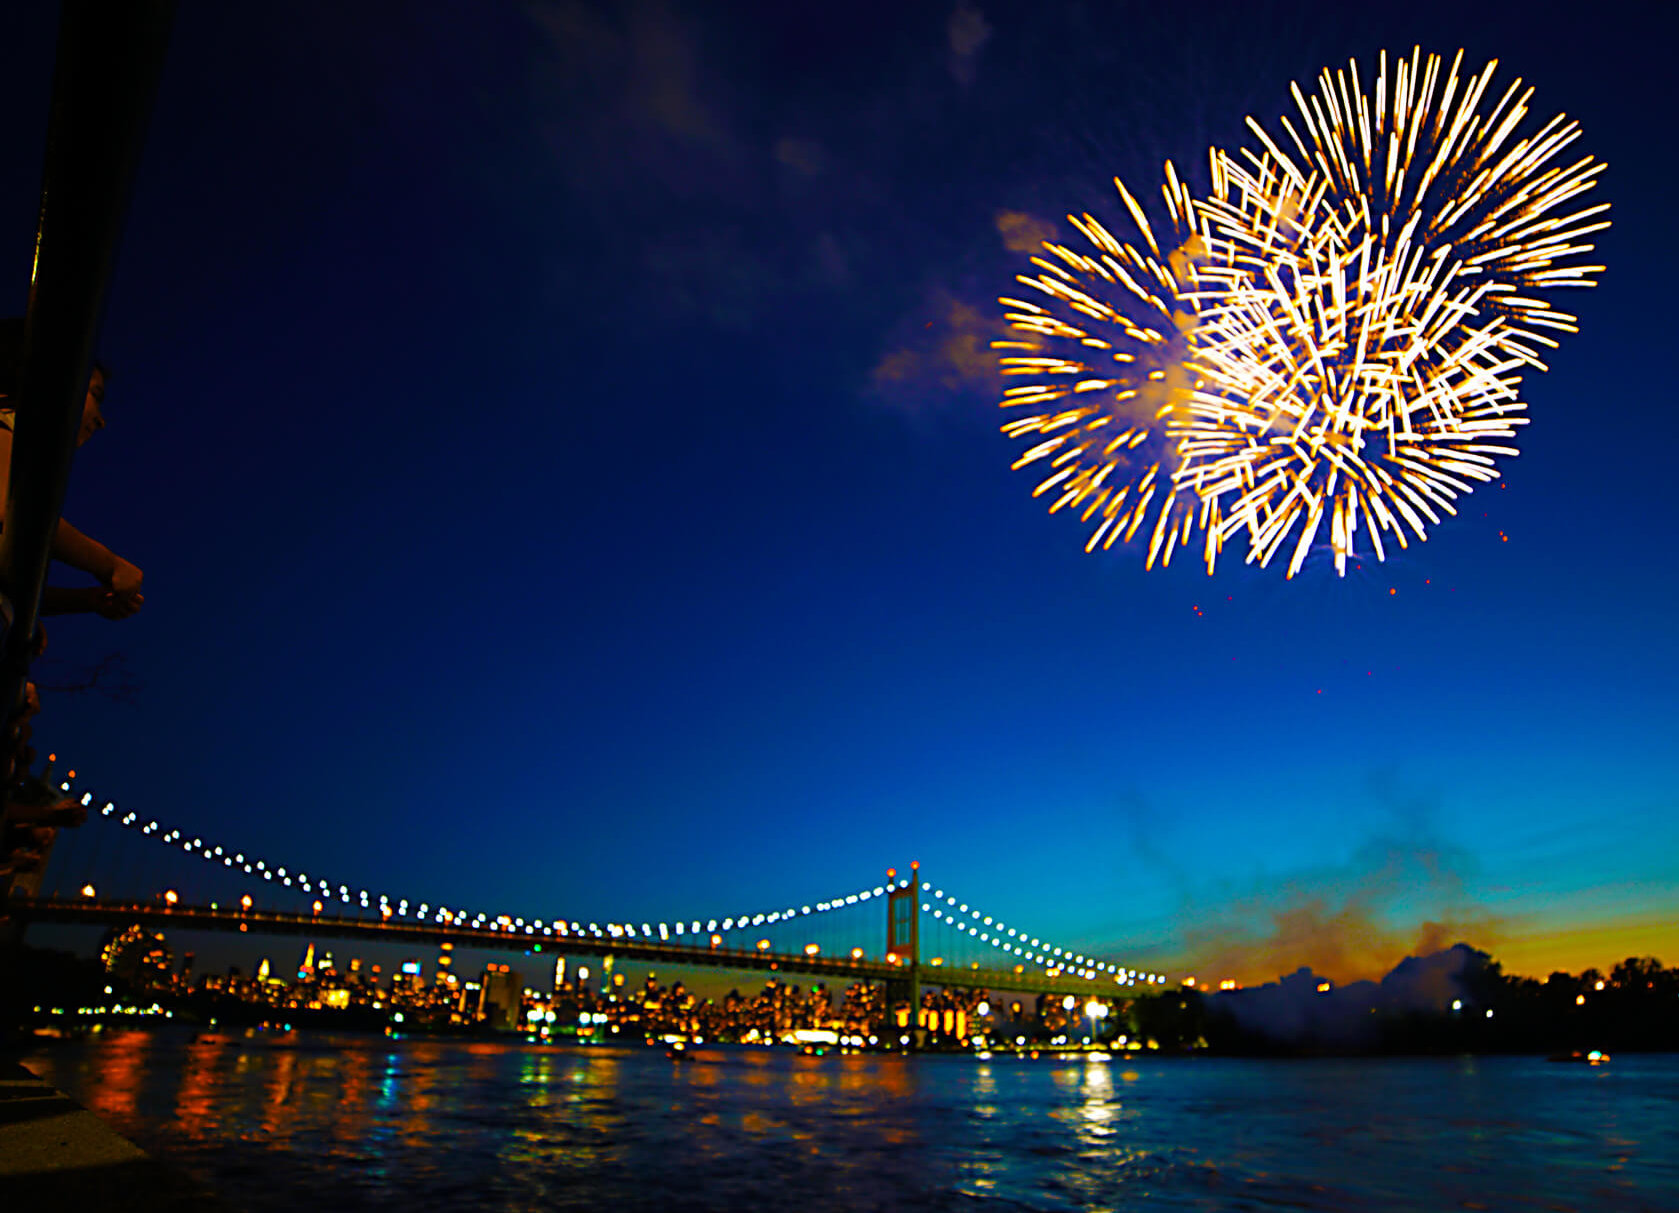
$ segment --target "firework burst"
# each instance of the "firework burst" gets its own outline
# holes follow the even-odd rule
[[[1051,496],[1050,513],[1069,508],[1092,526],[1086,551],[1130,540],[1147,527],[1147,565],[1169,564],[1175,548],[1188,545],[1198,524],[1204,532],[1204,557],[1211,572],[1222,532],[1216,498],[1198,496],[1182,486],[1181,435],[1198,412],[1223,410],[1215,342],[1197,334],[1204,298],[1227,290],[1227,268],[1211,264],[1193,196],[1168,162],[1163,190],[1173,234],[1164,254],[1141,207],[1116,177],[1115,185],[1146,247],[1121,242],[1091,214],[1067,217],[1090,246],[1087,252],[1049,241],[1031,261],[1037,272],[1016,277],[1033,297],[1000,299],[1016,338],[991,343],[1001,352],[1001,374],[1032,381],[1004,389],[1002,407],[1029,411],[1002,426],[1005,435],[1030,442],[1012,466],[1042,465],[1044,472],[1033,497]]]
[[[1049,245],[1059,263],[1035,259],[1043,274],[1019,279],[1088,318],[1119,315],[1095,288],[1118,281],[1130,317],[1144,303],[1174,318],[1178,337],[1145,343],[1154,380],[1171,386],[1140,440],[1158,449],[1134,483],[1167,487],[1148,553],[1151,566],[1166,536],[1200,522],[1209,573],[1223,544],[1245,534],[1249,560],[1264,565],[1288,549],[1287,576],[1298,571],[1324,531],[1340,574],[1364,531],[1380,560],[1387,532],[1402,546],[1454,512],[1457,497],[1492,479],[1525,417],[1520,379],[1576,320],[1548,297],[1559,288],[1590,286],[1602,266],[1578,264],[1608,205],[1575,207],[1605,167],[1589,157],[1556,162],[1578,136],[1577,125],[1559,116],[1523,137],[1531,93],[1517,80],[1490,104],[1493,63],[1464,80],[1460,53],[1450,66],[1418,51],[1389,71],[1385,53],[1376,72],[1374,101],[1362,89],[1357,66],[1322,76],[1316,96],[1293,89],[1303,132],[1282,118],[1294,157],[1250,118],[1260,149],[1211,153],[1213,192],[1194,200],[1168,170],[1167,202],[1184,241],[1174,258],[1147,257],[1079,226],[1106,253],[1108,278],[1089,259]],[[1037,490],[1062,489],[1054,507],[1093,502],[1102,451],[1084,436],[1103,413],[1087,405],[1012,422],[1006,433],[1070,432],[1032,448],[1020,462],[1051,456],[1056,473]],[[1051,396],[1054,380],[1005,396],[1004,406],[1099,391],[1119,397],[1136,385],[1102,379],[1089,360],[1063,355],[1005,361],[1005,374],[1034,369],[1079,381]],[[1091,345],[1090,326],[1007,300],[1016,329],[1036,321],[1040,336]],[[1121,265],[1147,268],[1173,300],[1172,307],[1111,272]],[[1123,523],[1093,537],[1090,547],[1134,534],[1148,500],[1133,501]],[[1141,212],[1123,195],[1147,238]]]

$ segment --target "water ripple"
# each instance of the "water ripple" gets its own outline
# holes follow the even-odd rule
[[[1524,1059],[1271,1062],[1203,1059],[1118,1060],[844,1056],[812,1058],[785,1051],[708,1048],[677,1064],[657,1050],[537,1047],[510,1043],[168,1031],[114,1032],[41,1051],[25,1062],[150,1149],[174,1160],[253,1213],[312,1208],[440,1213],[451,1210],[742,1210],[805,1197],[844,1210],[1429,1210],[1463,1208],[1586,1211],[1679,1208],[1679,1057],[1617,1057],[1611,1069],[1587,1070]]]

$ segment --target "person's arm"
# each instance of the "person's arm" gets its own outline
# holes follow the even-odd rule
[[[88,587],[71,587],[45,586],[42,591],[39,613],[43,616],[94,612],[102,599],[111,593],[102,586]]]
[[[85,535],[61,517],[53,538],[52,555],[61,561],[96,577],[117,594],[132,595],[141,588],[143,573],[138,567],[116,555],[102,544]]]
[[[40,610],[42,616],[82,613],[97,613],[109,619],[122,619],[132,615],[143,605],[144,596],[140,594],[119,594],[102,586],[92,587],[63,587],[50,585],[43,588]]]

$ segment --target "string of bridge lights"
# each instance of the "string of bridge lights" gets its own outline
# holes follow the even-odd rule
[[[783,923],[852,907],[910,887],[910,880],[892,873],[886,883],[814,903],[738,915],[671,922],[599,922],[561,919],[545,920],[483,913],[387,895],[309,875],[205,840],[140,816],[108,799],[98,812],[121,826],[214,864],[316,897],[319,902],[336,900],[348,906],[379,910],[381,915],[527,936],[683,940],[691,936],[709,936],[715,940],[727,933]],[[921,902],[921,910],[996,950],[1051,970],[1072,972],[1092,980],[1107,974],[1122,984],[1164,982],[1164,975],[1147,973],[1101,961],[1049,944],[981,913],[924,881],[921,889],[932,899]],[[79,802],[90,809],[96,797],[84,791]],[[68,779],[59,786],[67,793],[73,789]]]
[[[1100,960],[1053,945],[981,912],[939,888],[929,885],[925,890],[932,900],[921,902],[921,910],[958,931],[1005,954],[1046,969],[1073,973],[1091,980],[1110,975],[1120,984],[1165,984],[1165,975],[1144,972]]]
[[[779,923],[845,908],[887,895],[885,884],[801,906],[729,916],[671,922],[586,922],[562,919],[527,919],[504,914],[495,915],[400,898],[308,875],[303,870],[290,870],[232,848],[212,844],[178,829],[167,829],[156,820],[144,821],[133,811],[124,812],[108,799],[98,812],[123,827],[230,869],[326,900],[367,909],[377,908],[387,916],[431,920],[435,923],[533,935],[669,940],[694,935],[716,935]],[[92,792],[83,792],[80,804],[90,808],[95,800]],[[59,785],[64,792],[72,791],[68,779]],[[895,887],[908,887],[908,879],[895,881]]]

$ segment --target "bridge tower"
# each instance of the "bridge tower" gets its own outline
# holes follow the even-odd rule
[[[919,863],[912,861],[910,877],[906,886],[899,888],[895,870],[888,869],[889,882],[886,950],[889,962],[895,961],[903,969],[904,977],[888,983],[887,998],[889,1017],[900,999],[906,999],[909,1007],[908,1028],[913,1044],[920,1045],[919,916]]]

